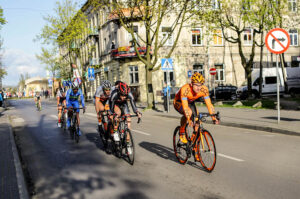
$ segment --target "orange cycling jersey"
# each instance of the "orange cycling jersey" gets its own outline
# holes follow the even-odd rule
[[[215,111],[210,99],[209,94],[208,88],[206,86],[202,85],[199,93],[196,93],[194,92],[191,84],[185,84],[185,85],[181,87],[181,89],[177,92],[175,96],[174,103],[179,102],[181,102],[183,110],[185,110],[182,112],[186,113],[186,110],[189,109],[189,104],[193,102],[198,99],[198,98],[203,97],[206,105],[210,114],[214,114]],[[189,121],[191,117],[185,114],[186,117]],[[215,120],[215,117],[212,117],[213,120]]]

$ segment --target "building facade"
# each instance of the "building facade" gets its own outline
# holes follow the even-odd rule
[[[127,82],[131,88],[137,100],[144,102],[147,100],[146,82],[146,73],[144,64],[137,57],[131,42],[133,37],[120,25],[117,18],[111,17],[109,8],[104,8],[94,9],[90,7],[86,7],[85,12],[88,17],[88,26],[91,31],[85,34],[84,41],[79,44],[81,54],[85,68],[91,67],[95,67],[95,80],[91,81],[87,81],[86,85],[88,98],[92,98],[96,89],[103,80],[107,79],[113,82],[120,80]],[[172,56],[174,68],[169,74],[172,87],[180,87],[189,81],[188,73],[199,72],[203,74],[206,80],[206,83],[210,88],[219,84],[229,84],[237,86],[241,86],[246,80],[245,71],[242,65],[237,44],[233,44],[226,41],[223,37],[222,30],[218,28],[209,31],[203,24],[188,23],[184,27]],[[288,67],[299,67],[300,60],[299,36],[297,26],[295,28],[288,30],[291,40],[290,47],[284,56]],[[167,80],[167,73],[161,70],[158,70],[153,73],[153,89],[155,96],[155,101],[161,101],[159,94],[162,89],[163,85]],[[253,41],[253,29],[250,27],[242,33],[243,43],[243,47],[246,57],[250,55],[251,46]],[[264,46],[263,51],[263,67],[275,67],[275,57]],[[170,28],[173,20],[164,20],[161,29],[161,40],[170,33]],[[161,59],[165,57],[164,52],[173,46],[174,40],[172,34],[164,46],[160,50]],[[144,28],[138,21],[134,26],[134,32],[138,35],[143,35]],[[256,47],[254,62],[253,68],[259,67],[259,60],[260,48]],[[214,77],[209,74],[209,68],[216,68],[217,73]],[[140,46],[140,52],[143,52],[145,46]],[[140,39],[136,37],[137,42]]]

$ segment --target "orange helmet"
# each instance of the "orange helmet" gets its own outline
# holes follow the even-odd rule
[[[205,81],[204,77],[203,76],[203,75],[198,72],[197,72],[193,74],[191,78],[191,83],[202,83],[202,85]]]

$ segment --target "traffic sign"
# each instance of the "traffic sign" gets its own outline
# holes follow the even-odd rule
[[[164,58],[162,59],[161,60],[161,69],[165,71],[172,71],[173,69],[173,62],[172,58],[167,58],[169,59]]]
[[[216,75],[217,71],[216,72],[216,68],[210,68],[209,72],[211,76],[212,75]]]
[[[276,28],[269,31],[266,36],[265,39],[266,46],[269,51],[275,54],[281,54],[285,52],[289,47],[290,43],[290,38],[288,33],[284,29],[278,28]]]

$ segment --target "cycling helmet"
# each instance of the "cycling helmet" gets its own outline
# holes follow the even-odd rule
[[[72,89],[78,89],[79,86],[77,81],[74,81],[72,84]]]
[[[197,72],[193,74],[191,78],[191,82],[194,83],[202,83],[202,85],[205,81],[204,77],[202,76],[203,75]]]
[[[115,86],[119,85],[119,83],[123,82],[119,80],[115,82]]]
[[[102,87],[102,88],[106,89],[109,88],[109,90],[112,86],[111,82],[108,80],[104,80],[101,85]]]
[[[61,87],[63,88],[60,88],[60,93],[65,93],[65,88]]]
[[[120,82],[118,88],[118,92],[120,95],[127,96],[130,91],[130,90],[129,86],[125,83],[124,82]]]

